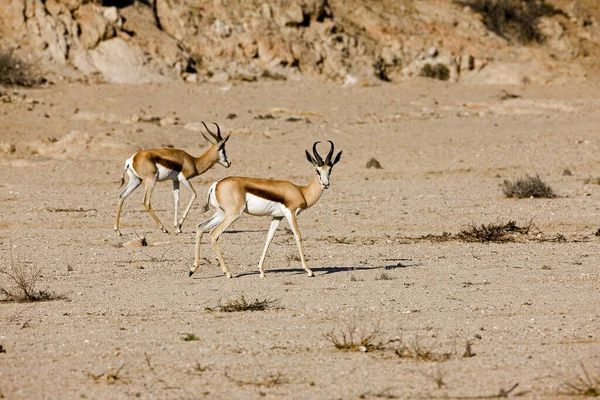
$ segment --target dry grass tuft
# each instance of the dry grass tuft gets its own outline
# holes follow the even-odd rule
[[[243,294],[239,298],[235,299],[228,300],[225,305],[220,303],[216,309],[216,311],[225,312],[233,312],[256,311],[263,311],[271,309],[281,309],[282,307],[277,306],[277,300],[272,300],[268,299],[260,300],[256,299],[251,302],[247,302]],[[210,308],[206,308],[207,311],[215,311],[215,309]]]
[[[451,351],[441,351],[437,350],[435,345],[427,346],[423,346],[420,341],[417,335],[412,343],[406,343],[401,339],[395,339],[389,343],[397,342],[393,352],[399,357],[412,359],[420,361],[435,362],[442,362],[447,361],[457,354]]]
[[[561,380],[561,394],[573,396],[600,397],[600,376],[593,376],[588,372],[583,363],[580,363],[581,372],[578,376],[570,377],[560,376]]]
[[[506,223],[490,223],[487,225],[483,224],[479,226],[472,224],[466,229],[461,230],[456,236],[459,239],[466,242],[494,242],[498,243],[514,241],[513,233],[527,235],[534,226],[531,220],[525,227],[518,227],[515,221],[510,220]]]
[[[557,197],[556,195],[550,187],[540,179],[539,174],[534,177],[527,175],[526,176],[513,181],[506,180],[501,184],[504,195],[510,198],[553,198]]]
[[[229,375],[227,371],[225,371],[224,375],[231,380],[240,386],[248,386],[265,387],[269,388],[285,383],[281,373],[272,374],[267,376],[264,378],[257,380],[252,380],[252,381],[235,378]]]
[[[374,329],[368,333],[357,330],[355,323],[348,323],[344,329],[340,329],[337,331],[333,330],[323,335],[324,337],[334,345],[336,349],[346,351],[356,351],[365,352],[377,350],[378,346],[373,343],[378,334],[378,329]]]
[[[41,276],[43,268],[39,268],[30,263],[18,262],[14,260],[13,255],[11,250],[11,264],[9,270],[0,270],[0,275],[7,277],[11,287],[5,286],[0,286],[0,294],[4,296],[4,301],[21,302],[49,301],[56,300],[65,299],[66,297],[62,295],[57,295],[52,292],[43,290],[37,290],[36,287]]]
[[[198,341],[201,339],[195,334],[193,333],[189,333],[182,337],[182,340],[187,342],[188,341]]]
[[[108,370],[105,372],[98,375],[92,374],[93,373],[88,373],[90,377],[94,379],[94,381],[99,382],[104,378],[105,381],[110,384],[114,384],[120,382],[127,383],[128,381],[122,376],[121,372],[124,368],[124,364],[115,370]]]

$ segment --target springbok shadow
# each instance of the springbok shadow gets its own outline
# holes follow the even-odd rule
[[[329,267],[316,267],[310,269],[317,275],[325,275],[337,273],[359,271],[382,270],[388,270],[409,268],[421,266],[419,263],[403,263],[400,261],[413,261],[409,259],[388,259],[384,261],[399,261],[395,264],[390,264],[375,266],[341,266],[337,267],[333,266]],[[266,269],[265,274],[275,274],[302,275],[307,273],[303,268],[299,267],[297,268],[281,268]],[[244,271],[234,275],[234,278],[237,278],[247,276],[259,275],[259,270],[254,271]],[[206,279],[221,278],[224,276],[221,272],[220,274],[208,277],[198,277],[199,280]],[[215,268],[220,268],[217,264]]]

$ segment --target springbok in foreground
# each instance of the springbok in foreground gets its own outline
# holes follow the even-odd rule
[[[121,185],[125,183],[125,172],[130,177],[126,188],[119,194],[116,218],[114,229],[118,235],[122,235],[119,229],[119,222],[121,210],[124,200],[144,181],[145,189],[143,205],[164,233],[169,233],[153,210],[150,203],[152,192],[156,183],[167,180],[173,181],[173,188],[175,208],[174,225],[177,232],[181,232],[181,228],[197,196],[189,180],[205,172],[217,163],[229,168],[231,164],[225,152],[225,144],[229,138],[230,134],[222,138],[219,126],[215,123],[217,130],[216,135],[202,122],[209,135],[202,134],[211,144],[207,150],[199,157],[194,157],[182,150],[166,148],[158,149],[141,150],[126,160]],[[178,222],[179,191],[180,183],[191,192],[192,197],[180,220]]]
[[[300,212],[314,205],[320,198],[324,189],[330,188],[330,176],[333,166],[341,160],[342,151],[338,153],[332,161],[334,150],[334,143],[329,141],[331,148],[324,161],[316,150],[318,142],[313,144],[313,156],[306,150],[306,158],[315,166],[316,173],[310,184],[306,186],[298,186],[290,182],[286,181],[241,177],[227,177],[212,184],[208,193],[208,201],[216,210],[215,214],[209,219],[199,224],[196,233],[195,262],[189,273],[189,277],[198,269],[200,260],[200,252],[201,240],[204,233],[209,231],[212,243],[222,269],[229,279],[232,275],[225,265],[219,247],[218,240],[221,234],[236,220],[244,213],[255,216],[271,216],[272,218],[264,249],[259,262],[260,277],[264,279],[264,270],[263,265],[267,251],[272,241],[276,230],[282,219],[286,218],[293,233],[298,247],[302,265],[310,277],[314,275],[307,265],[303,252],[300,233],[298,229],[296,218]]]

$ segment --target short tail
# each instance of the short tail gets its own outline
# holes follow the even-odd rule
[[[122,178],[120,182],[119,188],[123,186],[125,182],[125,175],[129,167],[130,166],[126,163],[124,168]]]
[[[201,213],[204,213],[208,211],[210,206],[210,199],[213,192],[215,188],[216,184],[217,183],[213,183],[210,187],[207,194],[207,201],[202,210]]]

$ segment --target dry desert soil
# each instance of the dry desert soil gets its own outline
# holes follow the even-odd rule
[[[148,398],[165,399],[269,398],[318,399],[401,398],[571,398],[600,387],[600,255],[598,251],[600,220],[600,87],[593,85],[535,87],[468,86],[427,81],[366,87],[308,81],[231,84],[102,85],[60,84],[40,89],[3,89],[0,116],[2,151],[0,165],[0,287],[14,290],[6,271],[42,269],[36,290],[53,293],[57,300],[28,303],[0,302],[0,399]],[[307,184],[315,173],[303,154],[315,141],[331,139],[344,156],[332,173],[332,184],[315,206],[298,216],[307,260],[316,276],[310,279],[301,268],[294,239],[284,221],[266,259],[266,279],[259,279],[257,266],[269,225],[268,218],[243,216],[221,238],[221,249],[234,278],[225,279],[205,235],[200,269],[190,279],[196,225],[211,215],[202,211],[210,183],[227,175],[260,176]],[[233,132],[227,146],[232,168],[217,166],[191,181],[199,194],[181,234],[161,233],[141,204],[140,188],[125,201],[120,238],[112,231],[124,161],[138,149],[173,146],[199,156],[207,146],[195,126],[201,120],[218,122],[225,133]],[[548,199],[504,197],[501,184],[527,175],[540,177],[558,196]],[[468,242],[456,235],[474,226],[511,222],[530,231],[510,234],[508,242]],[[171,227],[174,209],[170,182],[157,184],[152,204],[164,223]],[[267,310],[225,312],[222,307],[241,298],[265,303]],[[345,340],[351,349],[337,349],[333,342]],[[375,157],[382,169],[365,167]],[[135,246],[144,236],[148,246]],[[182,189],[182,205],[190,196]]]

